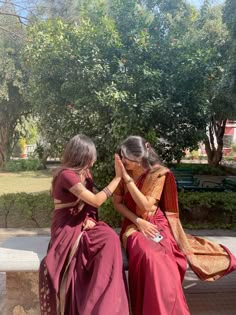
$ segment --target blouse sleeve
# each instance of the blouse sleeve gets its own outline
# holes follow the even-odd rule
[[[166,176],[164,175],[160,176],[156,176],[158,177],[152,179],[152,180],[149,184],[146,191],[145,190],[145,195],[148,196],[155,198],[156,200],[160,200],[164,185]]]
[[[71,170],[63,170],[61,174],[61,183],[64,188],[68,190],[75,185],[79,183],[81,183],[79,176],[76,173]]]

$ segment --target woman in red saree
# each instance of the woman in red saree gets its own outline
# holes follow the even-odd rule
[[[52,191],[55,207],[51,228],[51,239],[47,255],[40,264],[39,288],[41,315],[102,315],[106,314],[113,315],[129,315],[128,303],[123,275],[123,264],[119,238],[114,231],[104,223],[97,221],[97,209],[115,190],[121,179],[121,172],[116,156],[115,161],[116,175],[106,188],[96,194],[93,193],[93,183],[89,169],[96,160],[96,150],[94,144],[87,136],[77,135],[68,142],[64,154],[62,164],[53,178]]]
[[[236,258],[224,247],[204,239],[185,234],[179,220],[177,193],[175,182],[173,175],[167,168],[160,166],[157,154],[143,138],[135,136],[130,136],[121,144],[122,174],[123,178],[114,194],[114,206],[124,217],[121,233],[121,238],[128,254],[129,264],[129,285],[132,311],[132,315],[187,315],[189,312],[182,288],[182,283],[187,266],[187,259],[190,266],[201,280],[212,281],[236,269]],[[152,240],[159,234],[163,237],[159,242]]]

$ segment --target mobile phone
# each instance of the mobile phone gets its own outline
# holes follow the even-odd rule
[[[163,239],[163,236],[159,234],[158,234],[153,238],[152,239],[152,240],[158,243],[159,242]]]

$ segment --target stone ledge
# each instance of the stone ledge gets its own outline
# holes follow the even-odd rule
[[[0,271],[8,272],[15,271],[13,272],[20,271],[38,271],[40,263],[43,258],[46,254],[47,249],[50,237],[46,236],[36,235],[38,236],[18,236],[12,237],[6,240],[1,244],[0,251]]]
[[[45,235],[19,236],[11,237],[3,241],[0,248],[0,271],[4,272],[19,271],[38,271],[40,263],[43,258],[46,254],[47,249],[50,237]],[[236,246],[235,237],[221,236],[213,237],[215,236],[207,236],[206,238],[219,243],[228,247],[235,256],[236,254]],[[126,256],[123,250],[123,257],[125,269],[128,269],[128,264]]]
[[[0,271],[4,271],[5,278],[4,283],[6,290],[2,294],[0,301],[0,315],[39,315],[38,288],[38,272],[40,261],[46,254],[49,238],[49,229],[0,229],[0,241],[1,245],[0,250]],[[201,235],[211,240],[216,241],[226,246],[236,255],[236,240],[235,236],[225,234],[220,236],[211,236],[207,233],[202,233]],[[199,280],[192,271],[188,268],[183,285],[185,292],[191,295],[192,290],[199,287]],[[128,263],[123,251],[124,266],[128,269]],[[223,289],[216,286],[213,292],[218,292]],[[234,281],[230,281],[229,289],[231,288],[231,284]],[[222,280],[228,280],[231,275]],[[211,284],[211,290],[213,290],[213,286]],[[199,233],[191,233],[195,234]]]

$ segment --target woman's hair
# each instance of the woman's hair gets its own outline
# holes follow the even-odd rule
[[[73,170],[77,172],[79,172],[83,169],[90,167],[97,157],[95,145],[92,140],[88,137],[84,135],[80,134],[79,134],[75,136],[66,144],[62,159],[61,165],[56,171],[54,174],[52,182],[52,187],[53,189],[54,185],[56,179],[58,175],[62,170],[67,169]]]
[[[81,170],[84,168],[88,167],[95,161],[97,156],[96,153],[96,149],[94,144],[92,140],[88,137],[84,135],[79,134],[75,136],[66,144],[62,160],[62,167],[72,169]]]
[[[149,142],[148,142],[143,138],[139,136],[130,136],[125,140],[124,140],[120,147],[120,150],[124,156],[126,158],[133,161],[139,162],[145,168],[152,168],[152,166],[156,164],[160,164],[160,162],[159,158],[157,154],[151,146]]]

